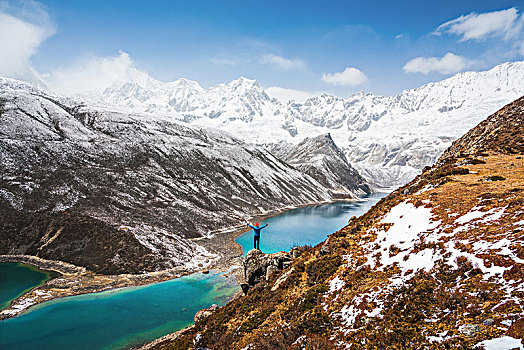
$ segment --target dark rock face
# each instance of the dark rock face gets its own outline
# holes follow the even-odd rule
[[[185,126],[179,122],[151,115],[132,115],[100,108],[95,108],[48,93],[28,84],[0,78],[0,242],[0,254],[25,254],[69,262],[100,273],[136,273],[185,266],[189,268],[204,264],[214,257],[191,239],[201,237],[212,231],[240,223],[247,216],[265,210],[333,199],[329,189],[307,174],[294,168],[261,147],[247,145],[235,138],[219,131]]]
[[[264,280],[268,280],[272,274],[289,266],[289,263],[292,259],[290,254],[286,252],[281,252],[270,254],[265,254],[257,249],[249,251],[243,261],[244,275],[244,282],[240,284],[245,294],[251,288],[261,281]]]
[[[337,146],[329,134],[325,134],[312,138],[307,138],[295,146],[283,147],[275,144],[271,150],[277,155],[296,168],[306,173],[328,188],[332,189],[334,194],[338,191],[362,194],[369,194],[371,190],[367,183],[349,163],[343,153]]]

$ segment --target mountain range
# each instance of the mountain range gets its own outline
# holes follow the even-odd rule
[[[509,62],[484,72],[468,72],[390,97],[359,93],[344,99],[326,95],[311,98],[302,103],[283,103],[269,96],[255,81],[243,78],[205,90],[195,82],[183,79],[164,84],[136,70],[131,73],[129,81],[116,83],[102,92],[81,98],[60,96],[38,86],[0,77],[1,158],[0,201],[2,238],[0,252],[4,254],[27,254],[62,260],[104,273],[140,272],[182,266],[192,269],[208,265],[217,255],[197,242],[199,238],[213,236],[212,232],[240,224],[248,216],[280,208],[354,197],[371,191],[370,185],[376,187],[396,186],[408,181],[426,166],[433,164],[451,142],[486,115],[524,92],[524,62]]]
[[[459,73],[447,79],[404,91],[394,96],[381,96],[362,92],[343,98],[323,94],[309,99],[302,103],[291,101],[286,103],[270,97],[256,81],[242,77],[227,84],[220,84],[205,90],[197,82],[181,79],[168,83],[162,83],[135,69],[129,75],[129,81],[116,82],[99,93],[90,94],[88,98],[102,105],[117,106],[128,112],[141,112],[167,116],[194,125],[209,126],[226,131],[249,143],[264,145],[275,150],[274,144],[279,145],[283,142],[298,144],[305,138],[329,133],[337,146],[341,148],[347,159],[366,179],[377,187],[395,187],[407,183],[426,166],[432,165],[451,143],[488,115],[524,94],[524,61],[503,63],[487,71]]]

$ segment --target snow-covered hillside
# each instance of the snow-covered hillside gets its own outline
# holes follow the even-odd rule
[[[305,172],[291,166],[260,146],[246,144],[222,131],[192,126],[165,117],[138,113],[124,113],[106,108],[97,108],[47,92],[34,85],[0,77],[0,213],[0,254],[28,254],[50,259],[57,259],[86,267],[96,272],[140,272],[185,265],[189,268],[206,265],[214,256],[191,239],[205,236],[209,232],[242,223],[246,216],[282,207],[326,201],[340,197],[342,184],[323,184]],[[342,192],[346,198],[369,192],[367,185],[360,183]]]
[[[358,93],[346,98],[323,95],[311,98],[302,103],[290,102],[286,104],[269,97],[256,81],[242,77],[227,84],[220,84],[207,90],[200,87],[198,83],[182,79],[169,83],[161,83],[138,71],[134,72],[130,81],[117,83],[91,98],[102,104],[107,104],[133,111],[149,112],[159,115],[168,115],[192,124],[216,127],[227,131],[248,142],[261,144],[287,142],[298,143],[305,138],[330,133],[336,144],[343,149],[349,162],[353,165],[367,178],[382,186],[396,186],[405,183],[415,176],[424,166],[432,164],[449,145],[486,116],[524,94],[524,61],[501,64],[488,71],[460,73],[446,80],[425,85],[416,89],[406,90],[395,96],[386,97],[367,93]]]

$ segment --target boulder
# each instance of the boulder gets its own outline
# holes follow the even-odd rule
[[[488,326],[490,326],[494,324],[494,320],[490,318],[487,318],[489,319],[485,319],[483,322],[483,325]]]
[[[479,325],[475,324],[467,324],[459,327],[459,331],[466,336],[471,337],[472,337],[481,330],[481,327]]]
[[[285,282],[294,271],[294,267],[293,267],[287,271],[280,276],[279,277],[275,282],[272,288],[271,289],[272,291],[276,291],[280,286],[281,284]]]
[[[205,318],[211,315],[218,307],[218,305],[216,304],[214,304],[209,307],[210,308],[200,310],[195,314],[194,318],[194,322],[196,323],[204,318]]]

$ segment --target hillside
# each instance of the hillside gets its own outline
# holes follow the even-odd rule
[[[301,254],[287,268],[264,279],[241,297],[196,322],[195,327],[182,332],[175,340],[160,342],[154,348],[171,349],[205,348],[212,349],[468,349],[482,345],[494,349],[521,348],[524,335],[524,249],[522,245],[524,226],[524,96],[496,112],[453,144],[434,166],[425,168],[422,174],[375,205],[369,212],[358,218],[352,217],[347,226],[332,235],[323,243],[312,248],[304,247]]]
[[[383,96],[360,92],[344,98],[324,94],[310,98],[302,103],[292,101],[285,103],[270,97],[256,81],[242,77],[231,82],[204,89],[197,82],[181,79],[168,83],[157,81],[136,69],[128,81],[116,82],[101,93],[92,95],[92,99],[103,105],[119,106],[127,111],[169,115],[173,118],[195,125],[212,126],[229,132],[249,143],[262,144],[272,143],[279,145],[283,142],[298,144],[304,139],[330,133],[337,146],[341,148],[349,162],[368,180],[379,186],[398,187],[412,180],[425,166],[432,165],[452,142],[493,112],[524,94],[524,61],[503,63],[489,70],[459,73],[447,79],[427,84],[418,88],[405,90],[394,96]]]
[[[136,273],[179,267],[197,269],[210,264],[218,253],[212,243],[204,247],[198,239],[213,236],[213,232],[244,222],[245,217],[280,208],[353,197],[369,192],[369,188],[355,172],[355,179],[360,182],[350,186],[335,183],[323,184],[258,146],[246,144],[237,138],[218,130],[191,126],[165,117],[136,113],[125,113],[108,108],[94,107],[83,102],[58,96],[33,85],[10,79],[0,78],[0,244],[0,254],[23,254],[72,263],[98,273]]]

